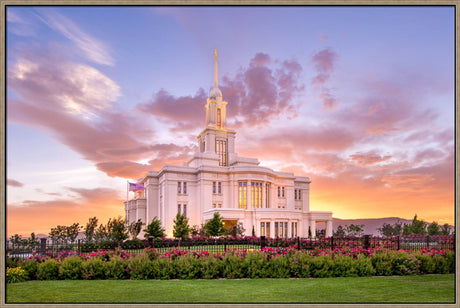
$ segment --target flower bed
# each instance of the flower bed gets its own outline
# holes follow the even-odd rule
[[[57,257],[34,255],[25,260],[7,259],[7,282],[13,282],[27,280],[92,279],[207,279],[266,278],[290,278],[357,277],[379,275],[412,275],[442,273],[453,273],[455,269],[455,254],[452,250],[432,249],[425,249],[415,252],[408,250],[366,249],[359,247],[340,249],[316,249],[312,251],[299,251],[293,245],[289,247],[267,248],[260,250],[247,250],[229,249],[223,253],[199,252],[181,249],[172,249],[166,252],[160,252],[152,248],[145,248],[142,253],[130,253],[121,249],[113,251],[99,250],[80,256],[74,251],[61,252]]]

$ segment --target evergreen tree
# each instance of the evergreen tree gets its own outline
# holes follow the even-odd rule
[[[188,218],[186,218],[184,214],[177,213],[175,220],[174,218],[173,236],[176,238],[184,239],[189,237],[190,230],[191,230],[188,224]]]
[[[344,237],[346,235],[345,230],[340,224],[337,228],[336,232],[334,234],[335,237]],[[310,228],[309,231],[310,233]]]
[[[128,238],[125,225],[125,219],[120,216],[118,218],[110,219],[109,220],[107,224],[107,230],[109,239],[116,240],[114,241],[120,242]]]
[[[420,234],[424,235],[427,234],[426,227],[426,223],[417,219],[417,216],[416,213],[411,224],[405,224],[403,229],[403,233],[404,235],[415,234]]]
[[[440,226],[436,223],[438,222],[433,222],[428,226],[427,231],[428,235],[440,235],[442,234]]]
[[[345,228],[347,233],[347,236],[362,236],[363,232],[363,229],[364,225],[357,225],[351,224],[350,226],[346,226]]]
[[[161,225],[161,221],[156,217],[154,217],[151,223],[146,226],[146,227],[147,228],[142,231],[145,232],[144,237],[147,238],[151,236],[155,238],[160,238],[165,237],[165,230]]]
[[[139,218],[137,222],[132,222],[128,227],[128,231],[131,235],[133,239],[137,239],[137,236],[140,232],[143,224],[141,220]]]
[[[206,231],[208,232],[210,236],[219,236],[224,234],[225,233],[225,229],[223,225],[221,215],[217,212],[215,212],[213,218],[206,222],[205,227]]]
[[[444,235],[450,235],[451,229],[450,225],[446,223],[447,224],[444,224],[441,228],[441,234]]]
[[[402,223],[398,221],[398,222],[393,225],[385,223],[381,226],[383,227],[377,229],[381,235],[387,237],[398,236],[402,234],[403,229],[402,227]]]
[[[98,223],[98,219],[95,217],[91,218],[89,218],[89,220],[87,224],[86,225],[84,233],[85,235],[85,241],[88,242],[92,242],[94,238],[96,230]]]

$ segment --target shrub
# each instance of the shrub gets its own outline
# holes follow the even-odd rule
[[[393,274],[391,256],[386,252],[380,252],[376,254],[371,256],[371,259],[372,265],[375,270],[375,275],[380,276],[390,276]]]
[[[307,278],[310,277],[310,268],[311,256],[305,253],[300,252],[296,252],[293,256],[290,267],[291,267],[291,277],[303,278]]]
[[[331,265],[331,276],[336,277],[357,277],[358,275],[357,265],[354,263],[357,263],[357,260],[353,260],[352,256],[339,255],[332,260]]]
[[[202,278],[202,266],[203,262],[191,254],[188,254],[175,259],[173,263],[176,269],[176,277],[179,279],[198,279]]]
[[[39,280],[58,280],[59,278],[59,264],[56,260],[50,259],[44,262],[39,264],[38,266],[37,277]]]
[[[67,279],[76,280],[81,279],[82,275],[82,259],[79,257],[68,257],[61,262],[59,270],[59,274],[62,279]]]
[[[120,247],[123,249],[144,249],[145,247],[145,246],[144,242],[139,239],[135,238],[137,239],[130,240],[124,241],[126,242],[121,243]]]
[[[436,267],[436,263],[432,255],[417,253],[413,255],[419,260],[420,264],[420,273],[423,274],[430,274],[435,273]]]
[[[269,277],[274,278],[289,278],[291,275],[291,271],[289,259],[283,256],[275,256],[270,259],[268,269],[268,273]]]
[[[10,268],[14,268],[20,266],[21,261],[22,260],[16,257],[9,257],[7,258],[6,259],[6,267]]]
[[[415,275],[420,273],[419,268],[420,262],[415,256],[410,254],[404,251],[391,252],[391,263],[392,267],[393,275]]]
[[[264,278],[268,277],[268,266],[269,268],[268,262],[264,254],[260,252],[253,252],[247,254],[244,259],[244,263],[245,263],[244,267],[246,268],[247,274],[246,278]]]
[[[221,259],[214,258],[213,256],[208,256],[203,258],[202,259],[202,268],[201,268],[203,275],[202,273],[203,278],[207,279],[211,279],[222,278],[223,276],[223,263]]]
[[[353,263],[354,267],[356,270],[357,276],[362,277],[371,276],[375,275],[376,271],[374,268],[372,264],[372,260],[368,256],[362,255],[358,255],[356,259],[355,259]]]
[[[223,269],[222,276],[223,278],[232,279],[244,278],[245,277],[242,259],[241,257],[237,255],[233,252],[228,252],[224,257],[222,261],[223,263]]]
[[[139,255],[129,260],[128,265],[130,277],[132,279],[148,279],[153,278],[153,264],[152,262],[147,255]]]
[[[37,274],[38,270],[39,262],[34,260],[30,260],[28,261],[24,261],[24,262],[21,267],[25,272],[26,276],[28,280],[34,280],[37,278]]]
[[[105,263],[102,259],[96,258],[92,258],[83,262],[81,268],[81,273],[82,279],[88,280],[97,279],[104,279],[106,278],[105,273],[106,261]]]
[[[328,256],[318,256],[311,259],[310,266],[311,277],[318,278],[323,278],[330,277],[332,276],[332,272],[331,270],[333,263],[332,259]]]
[[[114,256],[105,264],[104,273],[104,274],[107,279],[128,279],[129,277],[129,273],[128,262],[120,257],[118,256]]]
[[[26,272],[20,267],[16,267],[12,268],[7,268],[6,273],[6,282],[9,283],[13,283],[22,282],[27,280]]]

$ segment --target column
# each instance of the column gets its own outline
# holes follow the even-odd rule
[[[326,237],[331,237],[333,233],[332,220],[327,220],[326,223]]]
[[[314,239],[316,236],[316,221],[314,220],[310,220],[310,225],[309,225],[311,230],[312,236]],[[307,236],[308,234],[308,229],[307,231]]]

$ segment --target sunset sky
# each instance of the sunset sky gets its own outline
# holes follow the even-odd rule
[[[7,87],[6,116],[7,236],[17,233],[27,237],[31,232],[47,234],[56,225],[85,224],[93,215],[105,224],[109,218],[124,215],[127,180],[134,181],[150,170],[159,170],[166,164],[182,164],[198,150],[196,137],[205,125],[205,102],[213,83],[214,47],[218,50],[219,86],[227,104],[227,125],[236,130],[236,151],[240,156],[258,158],[263,166],[311,178],[310,210],[332,211],[334,217],[343,219],[393,217],[412,219],[415,214],[426,222],[454,223],[454,97],[455,58],[454,7],[307,7],[166,7],[8,6],[6,36]]]

